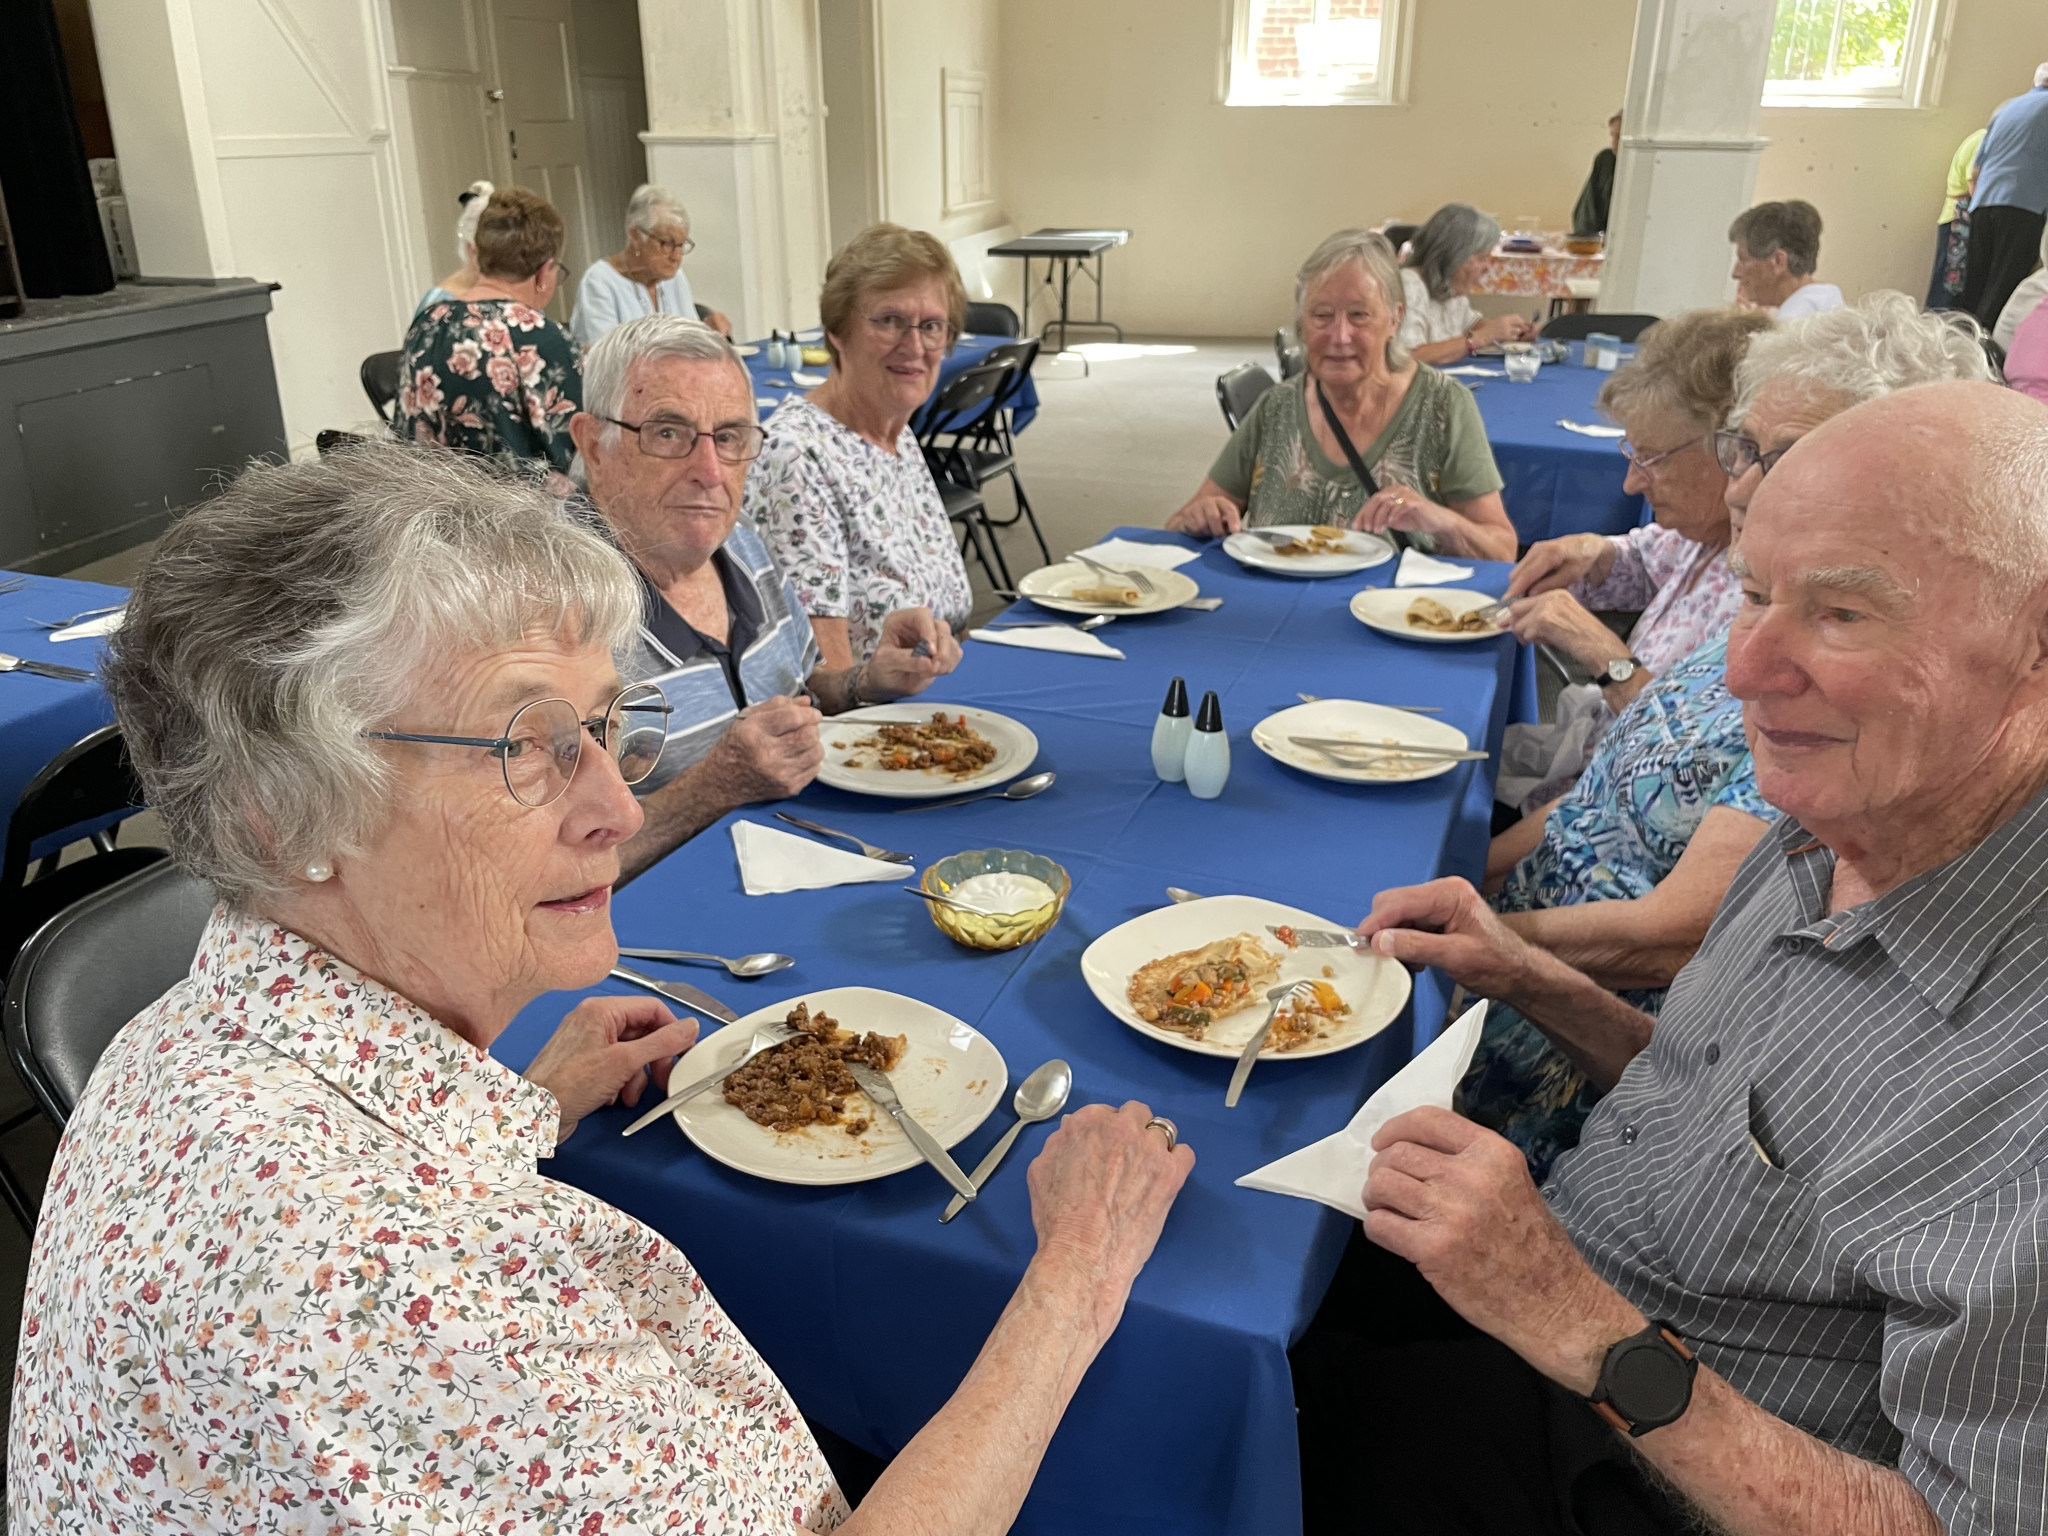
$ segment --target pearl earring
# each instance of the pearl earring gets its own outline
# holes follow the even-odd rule
[[[321,883],[330,880],[334,874],[333,866],[326,861],[316,859],[308,863],[303,870],[304,878],[310,882]]]

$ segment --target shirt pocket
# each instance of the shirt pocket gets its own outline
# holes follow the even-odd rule
[[[1808,1180],[1784,1167],[1782,1149],[1759,1110],[1758,1091],[1752,1084],[1729,1096],[1711,1118],[1697,1150],[1664,1212],[1665,1237],[1677,1276],[1687,1288],[1701,1295],[1752,1298],[1807,1299],[1826,1293],[1817,1190]]]

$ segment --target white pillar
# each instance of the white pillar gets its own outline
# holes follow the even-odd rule
[[[1766,141],[1758,132],[1776,0],[1640,0],[1627,91],[1599,309],[1608,312],[1666,315],[1733,300],[1728,224],[1752,201],[1758,162]]]

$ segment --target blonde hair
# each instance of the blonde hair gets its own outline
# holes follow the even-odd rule
[[[1775,321],[1761,312],[1730,307],[1688,311],[1644,330],[1635,357],[1604,384],[1597,399],[1599,409],[1617,421],[1645,410],[1682,415],[1704,432],[1716,431],[1729,417],[1736,398],[1736,374],[1755,336],[1772,328]]]
[[[958,270],[946,246],[931,234],[890,223],[879,223],[859,232],[832,259],[826,271],[819,307],[827,347],[835,364],[840,360],[833,336],[845,333],[856,318],[862,300],[872,293],[895,291],[927,282],[940,282],[946,294],[950,345],[965,326],[966,295]]]
[[[1295,283],[1295,334],[1304,335],[1302,323],[1308,291],[1318,282],[1346,264],[1357,261],[1377,283],[1391,312],[1397,316],[1396,328],[1386,343],[1386,366],[1397,371],[1407,365],[1410,356],[1398,341],[1398,317],[1406,301],[1398,259],[1392,245],[1381,232],[1360,228],[1340,230],[1324,239],[1298,268]]]

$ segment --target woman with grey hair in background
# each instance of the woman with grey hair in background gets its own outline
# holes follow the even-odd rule
[[[581,278],[570,326],[571,334],[587,349],[618,324],[643,315],[661,313],[700,318],[729,339],[732,325],[724,314],[695,303],[690,284],[680,269],[683,258],[694,248],[687,209],[675,195],[659,185],[643,184],[633,193],[626,208],[626,244],[621,251],[592,263]]]
[[[1497,221],[1467,204],[1453,203],[1441,207],[1411,239],[1401,273],[1405,310],[1399,332],[1400,344],[1422,362],[1437,365],[1457,362],[1487,344],[1532,339],[1538,328],[1519,313],[1481,319],[1466,296],[1474,289],[1485,258],[1493,251],[1502,235]]]
[[[307,462],[255,467],[167,532],[136,585],[106,676],[138,772],[179,862],[219,893],[189,975],[115,1036],[65,1129],[32,1255],[10,1430],[8,1525],[29,1532],[129,1530],[138,1509],[163,1528],[204,1534],[272,1528],[996,1532],[1008,1528],[1067,1402],[1119,1316],[1193,1157],[1148,1128],[1144,1107],[1091,1105],[1066,1118],[1030,1171],[1038,1249],[967,1379],[852,1513],[789,1396],[673,1245],[621,1212],[536,1170],[594,1109],[662,1091],[697,1028],[650,998],[592,997],[575,1008],[521,1076],[491,1058],[492,1040],[541,991],[590,987],[616,962],[609,903],[619,848],[640,822],[630,783],[650,767],[663,730],[660,689],[622,683],[613,658],[635,630],[640,589],[618,551],[540,492],[452,457],[383,446]]]
[[[1502,483],[1475,402],[1465,385],[1417,362],[1399,343],[1401,276],[1390,244],[1377,232],[1354,228],[1331,235],[1305,260],[1296,277],[1296,326],[1308,354],[1305,374],[1266,391],[1230,439],[1194,496],[1167,521],[1169,529],[1219,538],[1247,526],[1323,524],[1402,534],[1421,547],[1443,553],[1491,559],[1512,559],[1517,540],[1499,494]]]

